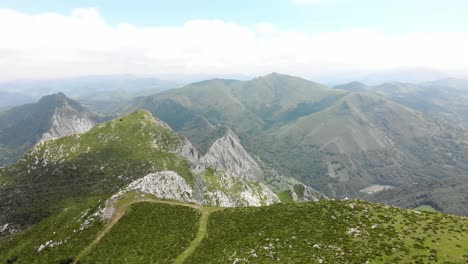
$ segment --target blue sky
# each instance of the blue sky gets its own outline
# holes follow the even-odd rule
[[[96,7],[108,23],[115,24],[125,21],[140,26],[166,25],[171,26],[180,25],[188,20],[197,19],[218,19],[234,22],[240,25],[247,25],[262,22],[273,23],[281,29],[301,29],[309,32],[332,31],[338,31],[353,28],[376,28],[391,33],[396,33],[416,31],[468,31],[468,1],[464,0],[317,0],[239,0],[232,1],[196,0],[172,0],[168,1],[138,0],[129,1],[119,0],[76,0],[72,1],[54,0],[42,0],[38,1],[24,0],[1,0],[0,6],[33,13],[54,12],[65,14],[70,13],[73,8],[82,7]]]
[[[363,75],[391,71],[423,70],[441,76],[468,77],[468,1],[464,0],[241,0],[224,1],[216,0],[127,1],[117,0],[76,0],[72,1],[54,0],[0,0],[0,80],[74,77],[82,75],[117,74],[149,75],[164,78],[176,78],[189,75],[238,75],[255,76],[275,72],[297,75],[317,80],[329,79],[338,76],[351,80]]]

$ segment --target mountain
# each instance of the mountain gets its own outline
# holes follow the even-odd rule
[[[200,163],[206,167],[210,167],[215,169],[219,169],[231,174],[236,175],[240,177],[254,180],[259,178],[262,173],[261,169],[254,159],[247,152],[240,143],[240,141],[235,133],[231,130],[227,129],[224,135],[213,143],[205,155],[200,159]]]
[[[92,113],[77,102],[67,97],[62,93],[42,97],[37,103],[15,107],[9,110],[0,113],[0,167],[13,162],[18,159],[30,148],[35,144],[44,140],[61,137],[73,134],[86,132],[99,122],[100,118]]]
[[[426,82],[422,83],[423,86],[428,87],[435,87],[433,86],[439,87],[454,88],[459,90],[463,90],[468,89],[468,80],[464,79],[456,78],[444,78],[446,79],[434,80],[436,81]]]
[[[323,105],[342,96],[343,92],[332,89],[325,86],[296,77],[282,75],[275,73],[263,77],[259,77],[249,81],[223,80],[217,79],[191,84],[183,88],[170,90],[149,98],[142,98],[134,103],[133,108],[140,107],[156,112],[159,108],[153,108],[153,104],[159,105],[164,101],[169,100],[195,114],[201,115],[214,124],[223,123],[234,124],[238,133],[252,132],[264,129],[280,122],[285,122],[294,117],[303,115],[315,111]]]
[[[441,72],[437,70],[424,68],[407,68],[409,69],[391,70],[376,72],[362,76],[355,76],[354,79],[370,84],[374,85],[385,82],[401,82],[414,83],[425,82],[429,80],[435,80],[449,77],[447,73]]]
[[[34,102],[35,100],[34,98],[27,95],[13,92],[0,91],[0,109],[6,109],[15,106]]]
[[[2,201],[3,212],[0,216],[0,226],[8,224],[10,228],[22,229],[67,207],[69,202],[87,199],[110,199],[106,205],[129,192],[137,192],[151,194],[161,198],[214,206],[259,206],[279,202],[278,198],[270,189],[256,180],[261,171],[254,160],[241,146],[236,135],[228,130],[225,135],[215,141],[204,156],[200,155],[187,139],[174,133],[169,126],[146,111],[138,110],[128,116],[97,125],[89,131],[84,133],[40,142],[16,163],[1,170],[0,174]]]
[[[461,125],[466,127],[467,125],[465,116],[468,114],[468,80],[449,78],[429,82],[419,83],[389,82],[374,86],[360,87],[357,83],[352,83],[336,86],[335,88],[344,90],[357,91],[364,91],[374,93],[401,104],[414,109],[439,120],[449,126],[457,126]]]
[[[285,173],[291,171],[301,181],[333,197],[342,197],[350,195],[361,197],[361,190],[374,185],[381,185],[404,188],[409,191],[429,181],[443,179],[466,174],[466,161],[463,157],[467,147],[466,143],[451,130],[415,111],[373,94],[351,93],[323,111],[301,118],[258,139],[255,147],[264,151],[260,156],[267,160],[274,160]],[[447,212],[467,214],[462,198],[453,205],[439,208]],[[407,203],[406,206],[416,207],[416,204]],[[380,202],[389,202],[393,199],[387,199]]]
[[[63,93],[78,101],[93,111],[104,114],[114,111],[135,97],[154,94],[167,89],[179,87],[179,82],[167,81],[152,77],[146,77],[127,75],[98,75],[96,76],[86,76],[71,78],[44,80],[22,80],[0,83],[0,108],[8,106],[11,107],[33,102],[48,94]],[[4,95],[9,97],[2,97]]]
[[[334,89],[296,77],[273,73],[269,75],[245,81],[215,79],[192,84],[182,88],[171,90],[152,96],[139,98],[126,108],[122,113],[138,108],[144,108],[157,115],[189,139],[206,149],[223,127],[230,127],[239,137],[241,143],[253,156],[263,171],[262,181],[275,191],[281,192],[296,184],[305,184],[332,198],[355,197],[367,198],[365,189],[380,190],[388,188],[411,190],[412,186],[423,185],[429,182],[468,174],[466,155],[468,149],[466,129],[452,122],[446,122],[425,110],[423,102],[408,99],[422,94],[421,86],[401,83],[388,83],[374,87],[355,82]],[[461,200],[445,212],[468,214],[462,202],[466,196],[461,195]],[[431,111],[441,113],[431,101]],[[405,206],[417,207],[416,202]],[[389,198],[380,202],[395,201]]]
[[[99,124],[86,132],[40,142],[15,163],[0,170],[0,197],[2,201],[0,213],[0,261],[7,263],[168,263],[207,263],[270,262],[303,263],[311,261],[321,263],[416,262],[442,261],[457,263],[466,259],[468,220],[464,217],[410,210],[355,200],[331,200],[311,187],[298,182],[277,195],[261,182],[265,178],[262,166],[245,148],[234,129],[220,125],[217,138],[211,141],[202,155],[187,138],[174,132],[169,125],[145,110],[137,110],[128,115]],[[362,118],[367,111],[374,112],[379,106],[392,109],[389,114],[413,114],[414,110],[407,109],[374,95],[360,94],[347,94],[335,101],[331,111],[327,108],[316,113],[354,109],[347,114]],[[201,126],[203,132],[217,127],[198,115],[192,120],[206,121]],[[373,119],[359,121],[381,128]],[[420,116],[415,125],[431,123]],[[420,136],[421,131],[415,131],[413,136]]]
[[[354,81],[355,82],[345,83],[347,84],[338,85],[334,86],[334,88],[342,90],[345,90],[353,92],[363,92],[368,90],[372,87],[370,87],[365,84],[360,82]]]

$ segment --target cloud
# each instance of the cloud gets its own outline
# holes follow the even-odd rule
[[[468,34],[440,32],[410,33],[402,35],[389,35],[373,29],[355,29],[339,32],[326,32],[311,34],[301,31],[281,30],[268,23],[244,26],[221,20],[191,20],[179,26],[168,27],[164,26],[140,27],[125,22],[114,26],[107,23],[95,8],[74,9],[69,15],[53,13],[29,14],[0,8],[0,80],[62,77],[95,74],[140,74],[160,76],[208,74],[234,74],[259,75],[274,71],[295,75],[314,76],[356,72],[363,72],[399,68],[423,67],[446,71],[460,71],[468,68]]]

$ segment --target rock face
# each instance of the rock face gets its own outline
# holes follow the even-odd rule
[[[67,97],[62,93],[58,93],[42,97],[37,103],[20,106],[11,109],[4,112],[0,115],[0,166],[7,165],[16,161],[28,150],[37,143],[48,139],[57,138],[73,134],[86,132],[98,122],[99,118],[89,111],[79,103]]]
[[[194,197],[192,188],[188,185],[184,179],[175,172],[171,171],[162,171],[157,173],[152,173],[129,184],[127,188],[125,188],[124,192],[133,191],[152,194],[159,198],[166,199],[170,199],[177,200],[183,202],[198,202],[192,197]]]
[[[297,184],[293,186],[291,186],[289,191],[291,196],[294,201],[299,202],[307,202],[314,201],[325,200],[329,199],[326,196],[310,187],[306,185],[302,184]]]
[[[234,175],[240,178],[254,180],[256,180],[262,172],[259,166],[256,162],[242,146],[238,137],[231,129],[227,129],[225,135],[215,141],[204,156],[200,160],[200,164],[206,167],[210,167],[217,170],[221,170],[230,175]]]
[[[125,188],[110,198],[100,213],[101,217],[105,220],[110,220],[115,212],[115,210],[112,204],[125,194],[129,192],[135,192],[147,194],[151,194],[160,199],[166,199],[211,206],[229,207],[246,206],[262,206],[269,205],[280,202],[277,196],[266,186],[260,183],[244,179],[239,179],[225,174],[221,172],[211,177],[198,177],[193,185],[188,184],[185,179],[173,171],[160,171],[162,172],[152,173],[131,183]]]
[[[248,152],[243,148],[237,135],[230,129],[226,129],[224,135],[213,142],[206,154],[202,156],[186,137],[183,142],[175,153],[187,159],[197,173],[204,172],[208,167],[217,171],[222,171],[227,175],[237,178],[246,179],[257,181],[262,174],[261,168]]]
[[[63,137],[74,134],[78,134],[86,132],[96,125],[96,122],[85,114],[80,113],[74,109],[65,101],[62,107],[56,109],[54,113],[51,118],[50,127],[48,131],[43,134],[39,142],[46,140]]]
[[[200,163],[200,155],[198,151],[197,150],[188,139],[184,138],[184,142],[180,145],[176,152],[176,154],[185,158],[189,161],[195,171],[200,171],[198,172],[204,171],[204,167]]]
[[[259,182],[235,177],[224,172],[220,171],[221,172],[216,172],[211,176],[206,174],[198,184],[196,188],[203,198],[202,204],[225,207],[250,206],[264,206],[280,202],[280,201],[276,194],[271,191],[267,186]]]

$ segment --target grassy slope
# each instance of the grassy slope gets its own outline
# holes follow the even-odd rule
[[[171,263],[178,255],[182,253],[189,244],[195,238],[200,214],[197,210],[189,207],[156,203],[139,203],[132,206],[106,236],[91,250],[89,254],[80,259],[80,263]]]
[[[100,201],[96,198],[91,198],[79,203],[71,202],[67,202],[67,209],[43,220],[36,225],[21,233],[11,237],[5,237],[0,239],[0,263],[8,263],[8,261],[14,261],[10,263],[65,263],[78,254],[80,250],[92,242],[103,225],[98,221],[91,220],[88,224],[83,224],[87,219],[91,219],[90,216],[97,207]],[[49,240],[54,243],[61,242],[64,244],[58,246],[48,247],[38,252],[39,247],[46,244]]]
[[[373,263],[394,263],[403,262],[426,263],[431,260],[448,261],[445,263],[462,263],[468,259],[468,219],[459,217],[431,213],[417,212],[358,201],[327,201],[314,203],[296,204],[283,204],[258,208],[234,208],[216,212],[211,215],[208,227],[209,234],[187,263],[232,263],[237,259],[239,263],[253,262],[258,263],[305,263],[318,262],[321,258],[324,263],[364,263],[369,259]]]
[[[465,263],[468,259],[468,219],[444,214],[413,211],[355,200],[345,201],[323,201],[312,203],[279,204],[266,207],[234,208],[220,209],[157,200],[149,196],[130,195],[119,202],[118,206],[125,213],[121,219],[101,236],[103,225],[96,221],[83,231],[73,232],[81,222],[79,208],[66,210],[57,216],[45,220],[38,225],[12,239],[0,242],[0,261],[15,260],[19,263],[67,263],[80,254],[79,263],[165,263],[175,261],[175,263],[234,263],[243,263],[249,261],[253,263],[309,263],[322,261],[326,263],[400,263],[424,263],[435,261],[446,263]],[[38,254],[37,247],[49,240],[60,241],[68,238],[67,242],[59,246],[47,247]],[[93,244],[97,237],[102,239]]]

